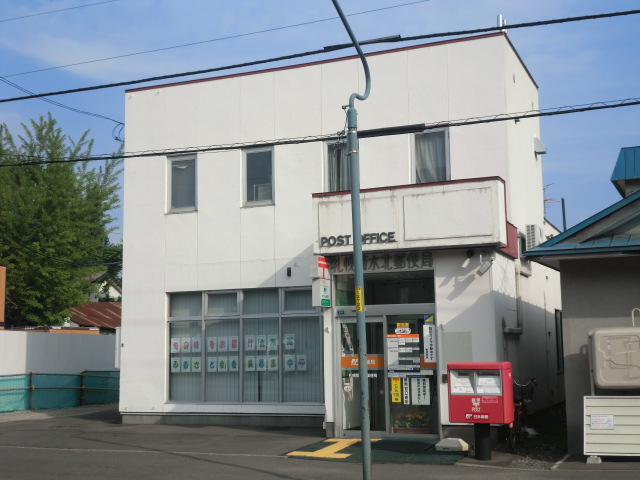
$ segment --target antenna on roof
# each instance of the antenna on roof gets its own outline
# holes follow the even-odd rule
[[[506,28],[502,28],[505,27],[506,27],[507,23],[506,21],[501,14],[499,16],[498,14],[497,21],[498,27],[502,29],[500,30],[505,33],[507,32]]]

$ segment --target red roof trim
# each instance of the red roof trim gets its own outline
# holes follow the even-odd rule
[[[469,178],[422,184],[410,184],[362,189],[361,193],[404,189],[422,186],[426,186],[449,185],[453,184],[477,182],[492,181],[496,180],[501,182],[506,189],[506,183],[500,176],[492,176],[490,177],[485,177]],[[312,198],[317,198],[341,195],[350,194],[349,190],[338,192],[330,192],[316,193],[312,194]]]
[[[211,77],[159,85],[148,86],[125,90],[126,93],[142,91],[159,88],[164,88],[226,79],[246,76],[300,68],[343,61],[350,60],[358,58],[357,54],[352,56],[342,57],[300,64],[291,65],[247,72],[233,74],[215,77]],[[524,64],[511,43],[505,33],[500,32],[490,34],[446,40],[437,42],[397,48],[395,49],[366,53],[365,56],[370,57],[392,53],[430,47],[476,40],[501,36],[505,37],[516,54],[521,63]],[[533,79],[529,73],[530,78]]]

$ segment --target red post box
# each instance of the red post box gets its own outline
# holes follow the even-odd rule
[[[449,421],[454,423],[512,424],[514,416],[512,372],[511,362],[479,362],[463,363],[448,363],[447,371],[449,398]]]

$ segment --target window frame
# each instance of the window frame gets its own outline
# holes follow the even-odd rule
[[[418,164],[416,144],[419,136],[424,135],[432,134],[440,132],[444,132],[444,146],[445,178],[425,183],[438,183],[451,180],[451,170],[449,138],[449,128],[442,128],[440,129],[433,129],[425,130],[421,132],[412,134],[411,139],[412,167],[412,183],[418,184],[417,166]]]
[[[323,320],[321,308],[312,306],[307,310],[285,310],[285,294],[290,291],[311,291],[311,287],[274,287],[262,289],[207,290],[196,292],[175,292],[167,293],[167,312],[166,335],[169,340],[175,340],[172,336],[172,326],[184,325],[188,328],[194,328],[199,322],[199,334],[192,333],[191,339],[198,338],[200,342],[199,351],[189,355],[190,350],[175,352],[170,345],[167,350],[167,374],[166,400],[169,404],[202,403],[209,405],[261,405],[293,405],[298,404],[321,405],[325,400],[324,386],[317,393],[320,399],[308,400],[288,400],[285,389],[290,379],[290,374],[284,370],[284,361],[286,355],[300,355],[312,357],[309,351],[287,352],[282,343],[285,335],[289,332],[287,322],[293,319],[309,319],[316,324],[318,342],[313,343],[320,345],[318,357],[313,359],[319,371],[310,370],[310,375],[319,375],[319,379],[323,379],[324,365],[324,348],[322,344]],[[247,400],[245,378],[250,372],[244,365],[247,357],[258,357],[258,355],[244,348],[245,334],[252,322],[277,322],[278,352],[273,356],[277,357],[277,388],[270,393],[275,396],[272,400],[258,401]],[[238,353],[233,355],[222,354],[228,360],[234,357],[239,361],[237,373],[237,389],[233,391],[237,394],[237,400],[217,400],[209,398],[213,378],[207,367],[210,355],[219,358],[217,354],[207,349],[209,328],[216,322],[237,323],[237,338],[240,342],[237,350],[228,350]],[[267,313],[244,313],[245,292],[258,290],[273,290],[277,292],[277,312]],[[171,296],[185,293],[201,295],[201,314],[197,316],[170,316]],[[236,294],[237,313],[208,313],[208,300],[211,295],[227,295]],[[173,371],[171,364],[175,359],[187,359],[191,364],[187,368],[191,369],[197,356],[201,362],[198,373],[189,370],[185,372]],[[178,390],[174,391],[172,385],[189,387],[192,392]],[[183,380],[190,380],[186,375],[192,375],[196,373],[201,376],[190,383]],[[191,399],[186,398],[195,393]]]
[[[341,141],[327,142],[325,146],[326,161],[325,162],[325,192],[332,192],[351,191],[351,164],[348,152],[346,138]],[[348,185],[346,189],[331,189],[331,182],[332,173],[331,162],[331,149],[338,145],[342,145],[346,162],[347,162],[348,174]]]
[[[181,156],[171,156],[167,157],[167,213],[180,213],[197,211],[198,187],[198,164],[196,155],[183,155]],[[173,167],[175,162],[183,162],[188,160],[193,161],[193,167],[194,171],[193,176],[193,205],[181,206],[174,207],[173,204],[174,194],[173,173],[174,169]]]
[[[243,206],[256,206],[271,205],[275,204],[275,187],[274,164],[274,149],[271,147],[267,148],[249,149],[243,151]],[[271,198],[266,200],[249,200],[248,183],[249,180],[248,175],[248,167],[249,155],[264,152],[269,152],[270,154],[271,167],[270,174]]]

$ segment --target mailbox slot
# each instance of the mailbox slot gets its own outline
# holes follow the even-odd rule
[[[511,364],[507,362],[488,363],[483,361],[475,363],[452,363],[448,365],[449,411],[449,415],[451,423],[475,423],[508,424],[513,423],[513,393]]]

